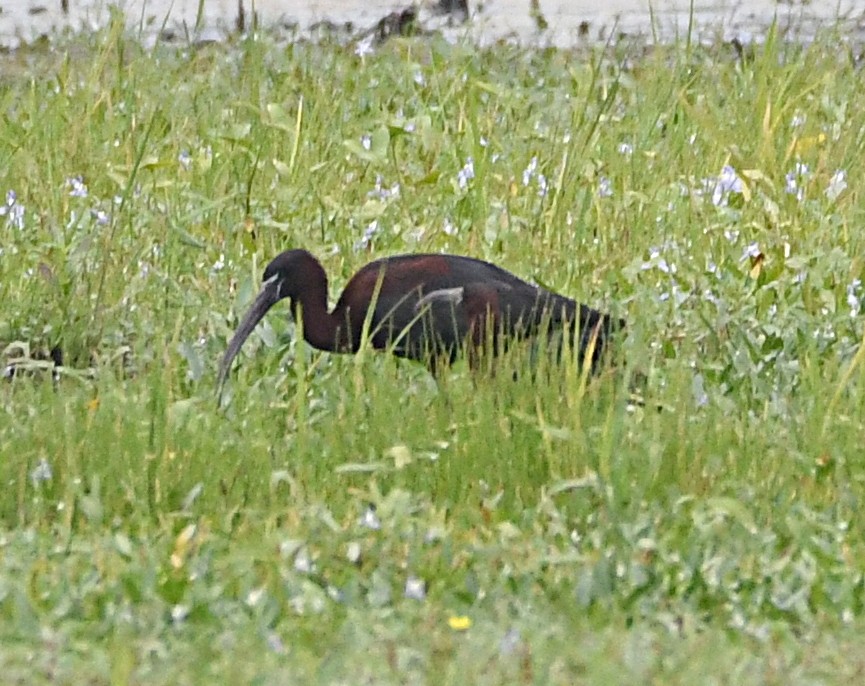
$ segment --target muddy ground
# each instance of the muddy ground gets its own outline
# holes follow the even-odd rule
[[[334,33],[355,40],[369,34],[382,36],[411,27],[411,31],[438,30],[455,39],[465,35],[483,45],[507,38],[528,45],[570,46],[608,40],[610,36],[626,35],[668,41],[686,33],[692,20],[698,37],[703,40],[739,37],[742,41],[759,40],[775,17],[788,36],[806,40],[819,28],[840,22],[845,33],[860,44],[865,38],[865,0],[752,0],[748,1],[702,0],[691,0],[573,0],[403,0],[204,0],[199,16],[199,0],[0,0],[0,45],[11,49],[63,31],[97,27],[107,22],[110,4],[123,8],[130,26],[139,30],[146,43],[157,39],[205,41],[217,40],[257,25],[283,33],[288,40]],[[467,17],[459,8],[468,5]]]

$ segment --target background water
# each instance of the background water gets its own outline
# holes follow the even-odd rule
[[[490,0],[469,2],[471,21],[462,25],[433,12],[438,0],[421,0],[419,16],[421,26],[441,29],[455,37],[465,33],[482,44],[508,37],[523,43],[569,46],[580,42],[605,40],[612,34],[637,34],[669,40],[686,32],[692,15],[698,36],[707,38],[739,36],[744,42],[759,38],[774,18],[793,35],[806,39],[818,28],[841,21],[845,32],[858,41],[865,37],[865,0],[751,0],[746,2],[723,0],[616,0]],[[254,15],[261,25],[284,31],[288,37],[308,35],[325,27],[353,34],[375,25],[382,17],[413,4],[408,0],[202,0],[116,0],[0,0],[0,46],[12,47],[68,29],[94,28],[106,23],[111,5],[124,9],[130,25],[140,28],[144,40],[153,41],[165,26],[168,35],[178,38],[190,35],[199,40],[217,40],[240,26],[250,27]]]

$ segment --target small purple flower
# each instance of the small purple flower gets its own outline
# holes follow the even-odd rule
[[[847,294],[846,301],[849,308],[850,308],[850,317],[856,317],[861,310],[862,300],[862,281],[857,278],[852,281],[846,288]]]
[[[73,197],[79,197],[83,198],[88,196],[88,189],[81,176],[80,175],[75,177],[67,179],[67,185],[71,188],[69,195]]]
[[[785,193],[796,196],[797,201],[802,201],[804,197],[804,188],[801,183],[809,176],[810,172],[808,166],[802,162],[797,162],[793,170],[789,172],[785,175]]]
[[[184,149],[178,155],[178,161],[181,166],[184,170],[189,170],[191,166],[192,160],[191,156],[188,151]]]
[[[7,225],[21,230],[24,228],[24,215],[25,211],[24,206],[17,201],[17,195],[14,190],[8,190],[6,196],[6,203],[0,206],[0,217],[5,216]]]
[[[598,190],[597,192],[599,197],[604,198],[613,196],[613,191],[611,182],[608,177],[603,176],[599,178]]]
[[[762,253],[757,242],[753,242],[744,248],[742,256],[739,261],[744,261],[748,259],[754,259],[760,257]]]
[[[367,248],[379,230],[378,220],[373,220],[366,228],[362,236],[354,245],[355,252]]]
[[[30,475],[31,482],[33,483],[34,487],[43,482],[50,481],[53,477],[53,473],[51,465],[45,458],[41,458],[38,464],[31,470]]]
[[[458,184],[461,189],[467,188],[469,181],[475,177],[473,162],[473,157],[468,157],[465,164],[462,169],[458,172],[457,177]]]
[[[538,160],[536,156],[533,156],[531,159],[529,164],[523,172],[522,175],[522,182],[524,186],[528,186],[534,175],[537,169],[538,164]]]
[[[716,206],[726,205],[727,201],[727,196],[731,193],[742,193],[744,189],[744,184],[733,167],[729,165],[725,165],[722,169],[721,173],[715,184],[712,197],[712,203]]]
[[[634,150],[633,146],[629,143],[625,142],[621,142],[618,147],[618,152],[625,156],[631,156]]]

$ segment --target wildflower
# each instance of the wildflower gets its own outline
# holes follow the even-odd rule
[[[716,206],[726,205],[727,196],[731,193],[742,193],[744,188],[743,182],[731,165],[725,165],[722,169],[721,173],[715,184],[712,197],[712,203]]]
[[[445,221],[442,229],[445,234],[449,236],[453,236],[457,234],[457,228],[449,219],[445,219]]]
[[[364,149],[368,151],[371,149],[371,141],[372,143],[371,135],[367,134],[361,135],[361,144]]]
[[[295,570],[300,573],[307,574],[313,571],[313,564],[308,551],[305,547],[301,547],[295,555],[294,564]]]
[[[388,188],[383,187],[383,180],[381,175],[377,173],[374,189],[367,193],[367,197],[385,200],[392,198],[398,197],[400,193],[400,184],[396,183],[388,189]]]
[[[187,617],[189,613],[190,609],[189,607],[181,604],[175,604],[171,609],[170,613],[172,621],[176,624],[182,623]]]
[[[796,196],[797,201],[801,201],[804,197],[804,189],[800,184],[810,173],[808,166],[802,162],[797,162],[793,170],[785,175],[785,192]]]
[[[409,576],[406,581],[404,592],[404,596],[409,599],[420,601],[426,600],[426,586],[424,580],[414,576]]]
[[[528,186],[535,173],[537,169],[538,164],[538,160],[536,156],[533,156],[529,164],[523,172],[522,177],[522,182],[524,186]]]
[[[6,216],[6,221],[7,225],[21,230],[24,228],[24,207],[17,200],[17,195],[14,190],[8,190],[6,196],[6,203],[0,207],[0,217]]]
[[[215,261],[211,268],[211,271],[216,272],[221,271],[225,266],[225,257],[224,253],[220,253],[220,254],[216,262]]]
[[[538,195],[542,197],[546,196],[547,192],[547,180],[544,174],[538,174],[537,178],[538,190]]]
[[[366,509],[361,517],[359,522],[361,526],[374,530],[379,530],[381,527],[381,523],[375,512],[374,508],[370,506]]]
[[[192,159],[188,151],[184,149],[178,155],[178,161],[181,166],[184,170],[189,170],[191,165]]]
[[[373,47],[373,36],[368,36],[357,43],[354,51],[356,55],[362,59],[366,56],[370,55],[374,52]]]
[[[762,255],[762,253],[757,242],[753,242],[744,248],[742,256],[739,261],[744,261],[749,258],[754,259],[760,258]]]
[[[355,251],[359,251],[368,247],[372,240],[379,230],[378,221],[374,219],[366,228],[361,238],[355,242],[354,247]]]
[[[71,188],[69,195],[73,197],[88,197],[88,189],[81,176],[67,179],[66,183]]]
[[[419,86],[425,86],[425,80],[422,72],[418,70],[414,73],[413,78],[414,82]]]
[[[349,562],[353,564],[357,564],[360,562],[362,555],[362,551],[360,543],[353,541],[348,544],[346,553],[346,557]]]
[[[791,120],[790,126],[793,128],[798,128],[802,126],[806,123],[807,119],[806,115],[798,112],[794,114]]]
[[[847,293],[846,300],[847,304],[850,309],[850,316],[855,317],[858,315],[861,309],[862,293],[862,280],[857,278],[852,281],[846,288]]]
[[[98,225],[102,226],[107,225],[110,221],[110,217],[107,212],[103,210],[91,209],[91,215]]]
[[[471,627],[472,621],[470,617],[462,615],[464,616],[450,616],[448,619],[448,624],[451,629],[455,631],[466,631]]]
[[[618,152],[625,156],[631,156],[634,150],[632,145],[626,142],[621,142],[618,147]]]
[[[844,170],[837,170],[831,178],[825,193],[828,198],[833,201],[847,188],[846,173]]]
[[[53,476],[53,471],[49,462],[43,457],[35,467],[30,471],[30,478],[34,487],[38,486],[41,482],[50,481]]]
[[[475,177],[472,157],[468,157],[466,162],[462,169],[458,172],[457,177],[458,184],[461,189],[467,188],[469,181]]]
[[[598,191],[598,196],[602,198],[609,197],[613,196],[613,191],[611,185],[611,180],[607,177],[603,176],[599,178]]]

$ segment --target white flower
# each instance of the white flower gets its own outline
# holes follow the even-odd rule
[[[372,507],[368,507],[364,512],[359,521],[360,525],[373,530],[377,530],[381,528],[381,523],[374,510]]]
[[[409,576],[406,581],[404,593],[406,598],[421,601],[426,600],[426,586],[424,580],[414,576]]]
[[[833,201],[847,188],[846,175],[846,171],[842,170],[837,170],[831,178],[825,193],[828,198]]]
[[[355,53],[358,57],[363,58],[368,55],[370,55],[374,52],[373,47],[373,36],[368,36],[356,44]]]

